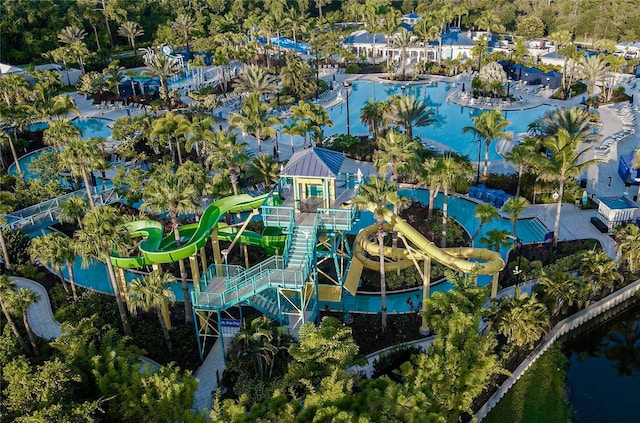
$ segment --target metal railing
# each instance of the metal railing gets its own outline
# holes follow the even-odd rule
[[[294,221],[294,210],[292,207],[282,206],[276,206],[262,205],[261,208],[261,213],[263,221],[265,226],[288,227],[290,223]]]
[[[236,276],[245,271],[245,270],[242,266],[225,264],[216,264],[214,263],[207,268],[207,271],[203,273],[198,282],[199,288],[201,291],[206,289],[207,285],[215,278],[231,278]]]
[[[330,230],[351,230],[356,214],[355,206],[352,205],[350,208],[346,209],[341,208],[339,209],[333,209],[319,208],[316,214],[317,220],[316,225],[319,229]]]
[[[51,221],[57,221],[60,214],[60,205],[72,197],[89,198],[86,189],[81,189],[40,203],[11,213],[3,216],[6,225],[12,229],[19,228],[28,225],[35,225],[36,221],[41,221],[47,219]],[[119,201],[121,197],[119,195],[112,186],[101,186],[95,188],[97,192],[93,193],[93,198],[96,205],[109,204]]]

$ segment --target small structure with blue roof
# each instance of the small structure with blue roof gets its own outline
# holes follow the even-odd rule
[[[598,218],[610,231],[617,226],[633,222],[637,219],[639,206],[624,196],[622,197],[603,197],[599,199]]]

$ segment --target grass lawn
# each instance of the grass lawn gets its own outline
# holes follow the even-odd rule
[[[537,360],[503,398],[484,420],[485,423],[530,423],[553,422],[562,423],[570,421],[570,410],[563,400],[566,375],[567,359],[560,349],[560,345],[556,344]]]

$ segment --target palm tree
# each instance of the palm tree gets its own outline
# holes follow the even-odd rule
[[[21,175],[22,171],[16,151],[14,143],[12,137],[8,133],[4,131],[0,131],[0,145],[4,146],[5,144],[9,145],[12,154],[16,169],[17,174]]]
[[[322,19],[323,15],[322,11],[322,7],[331,3],[331,0],[314,0],[317,8],[320,19]]]
[[[510,122],[505,118],[500,110],[483,111],[480,115],[471,117],[474,123],[474,126],[466,126],[462,128],[463,133],[471,133],[485,140],[485,157],[483,174],[485,178],[488,174],[488,168],[489,148],[492,141],[499,139],[506,139],[508,140],[512,138],[512,133],[503,131],[509,126]]]
[[[13,207],[8,204],[4,203],[0,197],[0,248],[2,252],[4,262],[4,266],[7,270],[11,270],[11,260],[8,251],[4,234],[3,229],[7,223],[4,217],[7,214],[13,211]]]
[[[608,64],[603,55],[592,55],[594,56],[581,57],[579,64],[579,76],[587,80],[588,82],[587,93],[590,98],[593,95],[595,87],[600,79],[604,78],[607,73],[607,68]]]
[[[509,214],[509,218],[513,224],[513,236],[517,238],[517,224],[519,217],[530,204],[526,198],[522,197],[509,197],[505,202],[502,209],[504,212]]]
[[[566,130],[570,138],[570,142],[578,145],[582,143],[594,141],[599,138],[599,134],[594,131],[594,125],[590,119],[590,115],[586,110],[575,107],[573,108],[558,108],[547,111],[541,119],[540,125],[541,135],[544,137],[555,136],[561,128]]]
[[[250,170],[251,175],[257,178],[265,181],[265,185],[267,188],[270,184],[278,179],[280,168],[277,160],[272,155],[261,153],[252,159]]]
[[[85,268],[93,260],[105,260],[109,280],[114,292],[119,314],[125,335],[130,337],[131,333],[121,291],[110,257],[112,252],[124,254],[129,244],[130,237],[128,232],[122,225],[124,221],[120,213],[114,207],[102,205],[91,210],[83,218],[83,229],[74,233],[76,253],[82,257],[82,264]]]
[[[1,308],[9,326],[25,353],[30,354],[30,350],[21,335],[15,322],[12,317],[10,310],[11,300],[14,294],[14,290],[16,286],[15,282],[9,278],[10,277],[4,274],[0,276],[0,308]]]
[[[385,137],[378,138],[378,143],[379,149],[376,150],[373,157],[374,165],[378,174],[385,175],[391,171],[394,182],[400,182],[400,178],[406,171],[415,167],[414,165],[418,163],[419,157],[417,153],[420,147],[418,143],[410,138],[405,134],[400,134],[394,130],[390,130]]]
[[[75,222],[78,226],[79,229],[82,229],[82,218],[85,213],[87,209],[87,202],[84,198],[77,196],[70,197],[59,205],[59,214],[58,218],[60,222],[67,222],[71,223]]]
[[[401,29],[398,33],[396,33],[393,39],[394,45],[401,50],[402,81],[406,79],[406,61],[407,49],[411,44],[412,40],[412,36],[410,32],[405,29]]]
[[[240,175],[247,165],[249,161],[249,155],[247,151],[249,145],[245,142],[240,142],[236,134],[226,131],[217,131],[212,139],[207,139],[207,144],[205,148],[208,155],[204,162],[213,170],[225,170],[228,172],[234,195],[239,195],[239,181]]]
[[[304,134],[304,139],[303,148],[307,148],[308,142],[308,134],[314,130],[315,109],[312,104],[300,100],[297,106],[296,104],[290,108],[291,116],[297,127],[300,135]]]
[[[150,55],[149,60],[145,65],[145,68],[142,72],[142,74],[160,78],[162,93],[167,93],[168,85],[168,79],[173,76],[180,73],[183,70],[178,62],[161,53],[157,53]]]
[[[36,238],[32,239],[29,249],[29,255],[34,262],[38,261],[44,265],[51,267],[53,267],[59,278],[66,293],[69,294],[69,290],[62,272],[62,266],[66,264],[66,260],[57,255],[57,250],[58,238],[65,236],[57,232],[52,232]],[[74,300],[78,299],[74,293]]]
[[[472,165],[468,162],[461,162],[455,159],[450,154],[438,158],[435,170],[443,190],[442,227],[441,249],[446,247],[447,226],[448,212],[448,202],[449,190],[453,190],[461,181],[470,180],[473,173]]]
[[[296,99],[304,99],[309,97],[316,89],[316,85],[314,71],[309,63],[300,59],[297,54],[288,51],[285,55],[286,64],[280,70],[281,82],[283,90],[291,95]]]
[[[196,190],[184,177],[180,177],[163,165],[153,173],[143,192],[143,203],[140,210],[156,213],[167,213],[171,222],[171,226],[177,246],[181,246],[181,240],[179,228],[179,216],[195,212],[199,206],[199,200],[196,195]],[[186,269],[184,260],[178,260],[185,304],[185,321],[189,323],[193,321]]]
[[[126,21],[122,23],[118,30],[118,34],[128,39],[129,42],[133,50],[135,50],[135,40],[136,38],[144,35],[144,29],[140,27],[137,22],[130,21]]]
[[[80,139],[82,132],[67,119],[63,119],[58,121],[54,121],[50,123],[48,128],[43,131],[43,141],[45,144],[60,148],[73,139]]]
[[[535,163],[535,157],[539,144],[539,139],[532,137],[527,137],[519,144],[503,154],[504,160],[515,165],[518,171],[518,180],[516,192],[516,197],[520,197],[521,182],[524,171]]]
[[[367,126],[369,133],[374,136],[381,135],[384,127],[386,124],[386,118],[388,114],[390,103],[386,101],[376,101],[369,98],[361,110],[360,121]]]
[[[235,92],[251,94],[252,93],[256,93],[260,99],[263,95],[276,92],[278,88],[276,79],[272,76],[262,67],[255,65],[249,65],[235,82],[234,89]]]
[[[79,139],[75,138],[68,142],[63,151],[59,154],[60,165],[64,168],[68,169],[74,177],[82,176],[87,194],[88,201],[91,208],[95,208],[91,186],[91,181],[89,177],[93,169],[104,169],[108,167],[108,163],[104,157],[103,153],[97,148],[96,140],[91,138],[87,139]]]
[[[636,225],[627,225],[617,229],[614,233],[614,238],[616,241],[616,253],[621,257],[621,261],[626,262],[631,273],[635,273],[636,265],[640,256],[640,228]]]
[[[550,311],[555,315],[562,311],[563,313],[567,311],[568,307],[572,306],[576,300],[576,294],[580,281],[576,278],[567,273],[558,271],[550,275],[543,271],[537,282],[542,290],[543,298],[545,302],[550,307]]]
[[[182,135],[185,139],[185,147],[188,152],[195,148],[196,156],[199,163],[202,164],[201,149],[201,145],[204,141],[205,138],[212,137],[214,132],[212,128],[215,126],[215,119],[208,117],[194,117],[191,123],[188,119],[181,121],[176,131],[176,135]]]
[[[138,308],[144,311],[155,311],[159,320],[162,329],[163,335],[169,351],[173,351],[172,344],[167,325],[163,316],[163,309],[166,314],[167,318],[170,318],[167,307],[167,300],[174,301],[176,296],[166,285],[176,280],[172,275],[155,270],[145,276],[134,280],[129,284],[129,309],[132,314],[136,314]]]
[[[592,291],[597,294],[603,294],[614,291],[618,283],[624,283],[624,276],[618,270],[618,263],[614,260],[605,252],[601,250],[590,250],[585,253],[580,264],[580,270],[583,277],[591,287]]]
[[[195,28],[195,22],[192,17],[183,13],[179,13],[175,20],[171,24],[171,28],[176,31],[182,33],[185,44],[187,50],[190,50],[189,43],[190,34]]]
[[[306,136],[306,134],[300,126],[298,126],[297,120],[288,120],[288,123],[283,124],[281,128],[281,133],[290,136],[290,143],[293,154],[294,152],[294,138],[293,140],[294,135],[302,136]],[[306,146],[306,139],[305,144]]]
[[[40,355],[35,336],[28,321],[27,310],[33,304],[41,300],[40,296],[29,288],[19,288],[11,297],[11,301],[20,312],[22,316],[23,322],[29,338],[35,357]]]
[[[86,32],[84,30],[74,26],[67,26],[62,29],[58,35],[58,41],[61,43],[68,44],[73,47],[74,46],[74,50],[79,53],[77,56],[78,63],[80,67],[82,74],[85,74],[84,61],[83,59],[84,55],[88,54],[88,50],[85,54],[86,46],[82,40],[87,36]],[[80,48],[84,45],[84,49]]]
[[[547,149],[551,154],[550,159],[541,158],[539,168],[540,174],[539,179],[558,183],[558,195],[554,228],[553,245],[556,248],[558,239],[561,210],[565,183],[570,178],[578,176],[584,168],[598,161],[595,159],[583,160],[583,156],[592,149],[590,147],[577,151],[578,146],[567,130],[561,127],[556,135],[546,138],[544,144]]]
[[[410,139],[413,139],[413,127],[418,127],[427,126],[435,123],[434,113],[430,111],[430,107],[425,105],[423,101],[419,100],[412,96],[401,96],[392,102],[388,115],[389,120],[396,125],[402,126],[405,130]]]
[[[375,176],[370,179],[368,183],[360,186],[360,190],[353,200],[357,208],[361,210],[368,210],[372,211],[378,225],[377,235],[379,246],[379,259],[380,265],[379,269],[381,282],[381,310],[382,320],[381,324],[383,333],[386,329],[387,317],[386,288],[384,252],[384,218],[388,204],[394,205],[400,202],[400,198],[397,193],[397,184],[394,182],[389,182],[384,178],[379,176]]]
[[[425,15],[419,20],[414,27],[414,30],[423,42],[424,48],[424,60],[427,61],[428,57],[429,41],[438,39],[440,46],[442,34],[440,25],[435,22],[431,15]],[[438,59],[441,63],[441,47],[438,51]]]
[[[426,158],[422,165],[418,177],[418,186],[429,186],[428,220],[431,220],[433,216],[433,211],[436,198],[442,185],[440,178],[440,174],[435,170],[438,164],[437,158]]]
[[[508,238],[509,234],[507,230],[494,229],[487,231],[486,235],[479,240],[481,244],[483,244],[489,249],[499,252],[501,247],[505,247],[509,245]]]
[[[520,348],[532,348],[535,344],[547,331],[549,327],[549,321],[547,307],[542,303],[538,301],[535,293],[530,296],[521,293],[517,286],[513,296],[508,295],[501,298],[498,303],[496,315],[493,321],[498,332],[506,336],[508,344],[513,344]]]
[[[262,140],[276,135],[276,131],[274,125],[280,124],[281,120],[270,114],[271,108],[267,103],[261,102],[258,95],[254,93],[248,96],[244,102],[240,113],[232,113],[229,119],[231,129],[239,128],[244,132],[250,134],[256,138],[259,152],[261,152]]]
[[[151,130],[149,136],[149,141],[153,143],[154,147],[159,151],[160,147],[164,145],[169,145],[170,150],[173,150],[173,145],[175,142],[175,147],[178,165],[182,165],[182,158],[180,138],[185,138],[186,132],[183,127],[191,124],[184,114],[176,114],[169,112],[163,114],[160,118],[154,120],[151,126]]]
[[[500,217],[499,211],[490,203],[481,203],[476,205],[475,212],[475,218],[479,220],[479,224],[470,241],[472,246],[474,241],[476,237],[480,232],[484,224],[491,222],[491,221]]]

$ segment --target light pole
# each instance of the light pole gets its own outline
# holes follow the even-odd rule
[[[347,135],[350,136],[350,120],[349,99],[349,88],[351,84],[347,81],[344,81],[343,84],[345,88],[346,106],[346,111],[347,115],[346,117],[347,131]]]
[[[318,52],[316,49],[315,56],[316,76],[316,81],[315,98],[316,104],[318,101],[319,79],[319,67],[318,56]]]
[[[522,269],[521,268],[522,250],[523,244],[520,238],[516,236],[509,236],[510,239],[514,240],[514,244],[518,255],[518,258],[516,266],[513,270],[513,273],[516,278],[516,287],[518,287],[521,280]]]
[[[228,257],[229,251],[228,249],[224,249],[220,251],[223,256],[225,264],[225,278],[228,284],[229,278],[229,274]]]
[[[401,88],[402,96],[405,96],[405,91],[407,87],[404,83],[402,86],[401,84]]]
[[[478,149],[477,169],[476,181],[476,185],[478,185],[480,180],[480,168],[481,152],[482,140],[480,139],[478,139],[479,148]]]
[[[509,78],[507,84],[507,91],[506,96],[509,101],[510,98],[510,92],[511,78]]]

